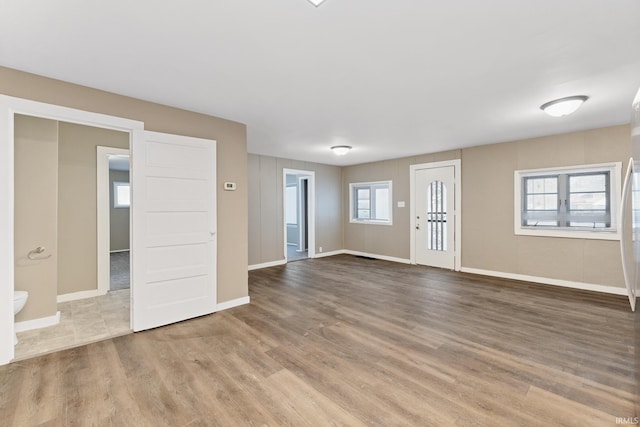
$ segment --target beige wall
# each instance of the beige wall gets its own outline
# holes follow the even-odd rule
[[[33,248],[43,244],[54,257],[38,263],[27,262],[32,275],[40,270],[40,277],[24,277],[21,272],[16,279],[16,289],[30,288],[30,309],[21,314],[21,320],[50,316],[56,313],[56,296],[64,294],[97,289],[96,214],[96,145],[128,148],[130,135],[122,132],[25,116],[17,116],[15,133],[21,155],[16,157],[16,172],[22,177],[29,177],[29,181],[16,186],[16,192],[23,192],[20,204],[17,208],[16,232],[28,229],[34,240],[43,240],[42,244],[29,243]],[[52,197],[57,199],[52,208],[53,213],[34,218],[31,212],[42,212],[44,203]],[[54,228],[55,242],[45,244],[47,233],[41,230],[44,223]],[[51,159],[55,162],[54,177],[49,176],[45,159]],[[48,138],[55,143],[43,145],[43,131],[51,133]],[[27,151],[25,141],[32,141],[31,151]],[[22,245],[21,239],[16,236],[16,245]],[[46,274],[41,270],[47,265]],[[39,139],[34,139],[32,135],[38,135]],[[17,254],[25,252],[21,249]]]
[[[114,208],[114,193],[113,182],[129,182],[129,172],[125,171],[109,170],[110,212],[110,251],[128,250],[130,245],[130,215],[130,208]]]
[[[283,178],[283,168],[310,171],[315,171],[316,199],[316,214],[315,218],[316,228],[316,253],[320,247],[326,252],[342,249],[341,186],[341,167],[249,154],[248,156],[249,192],[249,266],[284,259]]]
[[[631,154],[630,137],[630,128],[626,125],[466,149],[462,151],[462,209],[462,266],[472,268],[619,287],[624,287],[624,282],[618,241],[518,236],[514,234],[514,170],[593,164],[623,160],[623,172]]]
[[[59,257],[58,266],[58,295],[97,289],[97,169],[96,146],[104,146],[129,149],[129,133],[63,122],[59,122],[59,154],[58,189],[59,193],[58,244]]]
[[[15,256],[15,289],[29,291],[29,298],[25,307],[16,317],[16,322],[55,315],[57,310],[57,263],[58,259],[57,240],[57,186],[58,164],[58,125],[56,121],[17,115],[15,121],[15,238],[14,242]],[[44,260],[31,260],[27,258],[28,252],[42,245],[47,249],[41,256],[53,255]]]
[[[343,234],[342,242],[336,234],[330,247],[319,238],[316,246],[325,245],[325,251],[343,249],[403,259],[410,258],[410,220],[409,165],[457,159],[462,159],[462,267],[617,287],[624,287],[618,241],[518,236],[514,234],[514,170],[578,165],[624,161],[630,157],[629,130],[628,125],[593,130],[398,159],[332,169],[332,179],[317,179],[317,186],[324,187],[318,194],[338,194],[330,185],[335,185],[335,177],[342,173],[340,203],[323,204],[319,199],[319,220],[329,226],[340,222]],[[249,154],[250,210],[249,254],[250,265],[283,259],[282,248],[282,168],[317,170],[325,166]],[[349,183],[378,181],[393,180],[393,226],[349,223]],[[397,208],[397,201],[405,201],[405,208]],[[333,210],[336,204],[340,206],[339,218]]]
[[[629,139],[630,130],[627,125],[491,145],[416,157],[411,157],[352,166],[343,168],[343,199],[344,249],[405,259],[410,258],[409,201],[409,165],[462,158],[462,267],[619,287],[624,287],[624,283],[618,241],[518,236],[514,235],[514,174],[515,170],[578,165],[623,161],[623,171],[631,154]],[[378,181],[393,180],[393,226],[359,224],[349,223],[349,183]],[[397,208],[397,201],[405,201],[405,208]]]
[[[218,261],[218,300],[222,302],[247,295],[247,264],[256,264],[283,259],[282,167],[316,171],[317,210],[316,215],[316,251],[322,245],[325,252],[342,248],[405,259],[409,257],[409,165],[462,157],[463,201],[463,231],[462,264],[466,267],[623,287],[617,241],[558,239],[513,235],[513,170],[627,160],[630,155],[628,125],[480,147],[342,168],[263,156],[246,155],[246,127],[241,124],[32,75],[0,67],[0,93],[143,121],[149,130],[214,139],[218,141],[218,182],[233,181],[238,183],[238,191],[218,191],[219,250]],[[394,226],[371,226],[348,223],[348,182],[385,180],[394,180]],[[406,208],[397,208],[397,201],[406,201]]]
[[[456,159],[460,159],[460,151],[455,150],[447,152],[396,159],[345,167],[343,171],[343,180],[342,184],[343,200],[342,204],[343,208],[342,217],[344,221],[344,249],[372,254],[409,260],[410,256],[410,176],[409,169],[411,165]],[[349,183],[384,181],[392,180],[393,212],[393,226],[384,225],[349,223]],[[405,201],[405,207],[400,208],[396,205],[400,201]]]
[[[157,104],[30,74],[0,66],[0,93],[12,96],[136,120],[143,121],[147,130],[211,139],[217,140],[217,178],[219,189],[217,199],[218,233],[218,302],[223,302],[242,297],[248,296],[247,269],[248,238],[247,231],[247,171],[246,128],[244,124]],[[237,191],[221,191],[221,184],[226,181],[237,182]]]

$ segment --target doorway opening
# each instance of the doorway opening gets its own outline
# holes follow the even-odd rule
[[[87,133],[114,132],[121,135],[124,146],[129,146],[136,137],[133,130],[141,130],[144,125],[140,122],[43,103],[0,95],[0,126],[9,131],[0,133],[0,181],[7,184],[0,186],[0,231],[6,238],[0,243],[0,263],[5,266],[0,272],[0,364],[5,364],[16,358],[32,357],[33,353],[19,354],[12,340],[14,333],[35,335],[24,339],[23,344],[40,342],[40,332],[62,326],[52,334],[52,346],[41,347],[37,354],[80,345],[75,339],[80,338],[86,343],[131,331],[131,298],[129,293],[118,301],[104,300],[109,295],[100,295],[96,283],[96,275],[86,271],[96,269],[96,196],[89,197],[86,192],[96,192],[95,172],[86,178],[76,175],[94,169],[96,145],[86,141],[95,141]],[[52,227],[54,237],[46,244],[22,240],[18,233],[15,213],[21,203],[25,211],[36,213],[37,221],[50,220],[53,216],[42,215],[30,205],[28,187],[26,192],[16,187],[17,162],[16,153],[16,120],[20,117],[50,121],[45,137],[56,150],[60,161],[52,155],[48,158],[51,180],[56,184],[68,181],[78,184],[82,188],[58,189],[58,194],[49,197],[58,217]],[[85,333],[98,323],[103,308],[111,308],[121,302],[126,307],[118,319],[125,329],[119,333],[102,321],[107,330],[98,333]],[[19,280],[19,267],[33,272],[48,263],[57,270],[53,275],[49,272],[46,276],[56,280],[45,295],[39,292],[44,289],[41,282],[31,279]],[[13,292],[22,288],[30,288],[29,296],[22,312],[14,317],[11,307]],[[70,144],[58,143],[58,133],[64,130],[75,134],[75,141]],[[78,329],[69,328],[65,313],[70,313],[77,322]],[[80,306],[97,308],[89,313],[79,314]],[[38,173],[25,173],[28,179],[37,178]],[[37,134],[35,141],[30,133],[29,144],[36,141],[43,135]],[[78,217],[86,214],[93,219],[82,221]],[[89,157],[88,161],[77,164],[79,157]],[[83,288],[85,282],[94,283],[93,288]],[[75,277],[86,273],[91,280]],[[78,254],[89,255],[90,260],[83,260]],[[45,234],[38,234],[35,240],[41,240]],[[92,236],[93,243],[86,240]],[[84,207],[85,202],[92,204]]]
[[[128,147],[130,135],[126,132],[16,113],[14,117],[14,164],[15,220],[14,225],[15,289],[29,292],[25,311],[15,318],[15,328],[18,340],[15,350],[16,359],[21,359],[130,332],[128,270],[126,291],[107,295],[108,289],[98,288],[96,243],[97,231],[96,214],[100,204],[96,202],[97,185],[95,155],[99,143]],[[115,164],[113,173],[118,179],[128,174],[128,157],[125,172],[122,161]],[[127,206],[125,221],[127,226],[124,246],[128,252],[129,244],[128,229],[129,215]],[[106,147],[112,150],[129,150],[110,147]]]
[[[97,237],[98,249],[98,287],[102,293],[111,292],[130,288],[131,278],[130,247],[131,238],[130,233],[131,211],[130,162],[129,149],[100,146],[97,150],[97,199],[98,213],[97,217],[98,225]]]
[[[314,199],[315,189],[315,173],[310,171],[283,169],[283,187],[284,249],[284,255],[287,262],[296,261],[315,257],[315,203]]]

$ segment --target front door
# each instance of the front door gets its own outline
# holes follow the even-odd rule
[[[455,269],[455,199],[455,166],[444,166],[431,168],[417,169],[414,176],[415,182],[414,186],[415,216],[415,260],[417,264],[425,265],[449,269]]]
[[[216,311],[216,147],[215,141],[145,131],[140,143],[132,145],[132,222],[133,330],[138,331],[168,324],[211,313]]]

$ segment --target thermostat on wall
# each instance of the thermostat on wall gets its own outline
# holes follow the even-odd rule
[[[236,189],[236,183],[234,182],[225,182],[224,185],[224,190],[229,191],[235,191]]]

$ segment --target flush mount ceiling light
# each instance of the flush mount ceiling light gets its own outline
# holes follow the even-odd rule
[[[589,97],[582,95],[578,96],[572,96],[559,99],[548,102],[544,104],[540,107],[544,112],[551,116],[556,117],[560,117],[568,115],[576,111]]]
[[[307,0],[311,3],[316,7],[318,7],[327,0]]]
[[[337,146],[332,146],[331,149],[335,154],[340,156],[345,155],[352,149],[352,147],[347,145],[335,145]]]

